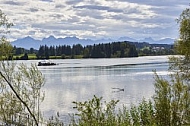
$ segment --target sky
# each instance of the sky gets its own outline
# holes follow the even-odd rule
[[[179,36],[178,30],[179,26],[176,21],[176,20],[184,9],[189,8],[190,0],[0,0],[0,8],[7,16],[10,22],[11,22],[15,25],[10,29],[10,34],[7,35],[10,40],[13,40],[29,36],[38,39],[46,38],[51,35],[55,36],[57,38],[71,37],[75,36],[79,38],[96,40],[99,39],[117,39],[121,37],[128,37],[133,38],[139,40],[145,38],[151,37],[156,40],[166,38],[170,38],[177,39]]]

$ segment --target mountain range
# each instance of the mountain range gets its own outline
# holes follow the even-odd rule
[[[38,40],[33,38],[29,36],[10,42],[14,46],[23,48],[28,49],[32,48],[37,49],[39,49],[40,45],[54,46],[63,45],[67,45],[80,44],[84,46],[86,45],[90,45],[102,43],[115,42],[123,41],[136,42],[146,42],[152,44],[173,44],[175,40],[170,38],[161,39],[156,41],[157,40],[152,39],[151,37],[143,39],[144,40],[138,40],[128,37],[122,37],[117,40],[107,39],[92,40],[90,39],[82,39],[75,37],[56,38],[54,36],[50,36],[46,38],[41,39],[43,40]]]

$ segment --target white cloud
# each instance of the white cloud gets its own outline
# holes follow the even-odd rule
[[[54,35],[55,37],[76,36],[82,38],[115,38],[125,36],[132,37],[138,39],[145,37],[152,37],[156,39],[165,37],[178,38],[177,27],[175,20],[184,9],[188,6],[189,2],[186,0],[177,1],[179,0],[167,0],[169,1],[162,0],[158,1],[142,0],[79,0],[32,0],[24,1],[26,0],[16,0],[18,1],[8,0],[9,1],[0,0],[0,7],[4,13],[8,16],[9,20],[16,25],[11,29],[11,34],[8,36],[12,39],[20,38],[28,36],[31,36],[35,38],[41,39],[50,35]]]

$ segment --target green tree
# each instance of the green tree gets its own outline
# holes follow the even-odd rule
[[[75,44],[77,45],[74,44],[72,48],[72,54],[75,55],[81,55],[83,50],[83,48],[81,44]]]
[[[45,45],[45,59],[49,59],[49,55],[50,51],[49,53],[49,47]]]
[[[43,59],[45,56],[45,46],[40,46],[37,56],[38,59]]]
[[[183,11],[178,20],[179,25],[180,23],[179,33],[180,31],[180,36],[179,40],[175,43],[175,48],[177,52],[180,55],[176,56],[170,57],[169,71],[171,71],[170,78],[171,76],[171,81],[169,81],[160,77],[156,75],[155,82],[155,93],[154,97],[156,118],[157,123],[159,126],[168,125],[174,126],[181,125],[190,125],[190,72],[190,21],[190,9],[187,9]]]
[[[89,49],[88,48],[84,48],[83,54],[83,58],[89,58],[90,56]]]
[[[11,55],[12,57],[13,48],[10,43],[9,43],[5,37],[2,37],[0,40],[0,60],[6,60],[4,59],[8,60]]]
[[[35,52],[34,49],[35,48],[30,48],[29,53],[32,54]]]
[[[21,47],[18,48],[14,47],[14,51],[15,55],[19,55],[24,53],[24,48],[19,48]]]
[[[138,57],[138,53],[135,46],[133,45],[131,45],[128,52],[128,57]]]
[[[23,124],[34,125],[38,126],[40,119],[40,115],[39,104],[43,99],[43,93],[41,93],[41,87],[43,86],[44,82],[44,78],[41,72],[37,69],[36,65],[31,65],[31,67],[27,67],[26,65],[22,64],[18,65],[13,61],[7,61],[13,50],[13,48],[10,43],[6,39],[4,34],[6,34],[8,30],[9,27],[12,26],[12,23],[9,23],[7,19],[5,14],[0,10],[0,26],[3,30],[0,34],[2,36],[0,39],[0,93],[0,121],[8,124],[23,125]],[[18,117],[22,117],[20,116],[25,116],[23,117],[18,119]],[[28,120],[31,119],[33,120]]]
[[[177,52],[180,56],[176,57],[172,57],[170,58],[171,62],[170,65],[170,69],[171,71],[175,71],[178,70],[175,75],[174,77],[178,76],[176,80],[180,79],[178,82],[182,83],[182,87],[184,87],[183,93],[187,93],[181,98],[184,98],[183,103],[183,112],[184,112],[182,116],[185,122],[189,122],[187,123],[190,124],[190,8],[188,8],[183,11],[178,20],[177,20],[180,26],[179,30],[180,36],[179,40],[175,43],[175,48]]]
[[[28,60],[28,54],[26,52],[23,56],[22,55],[20,59],[23,60]]]
[[[154,99],[156,114],[156,121],[158,125],[159,126],[165,126],[163,125],[167,126],[171,125],[171,120],[170,122],[171,116],[171,111],[170,113],[171,107],[171,88],[168,81],[165,80],[161,78],[157,75],[156,74],[155,83],[155,94],[153,99]]]
[[[180,73],[181,77],[187,81],[189,81],[190,79],[190,9],[187,9],[183,11],[178,20],[177,20],[180,26],[179,30],[180,36],[179,40],[175,42],[175,49],[180,56],[176,57],[171,57],[170,60],[174,63],[171,63],[170,68],[171,69],[178,69]]]

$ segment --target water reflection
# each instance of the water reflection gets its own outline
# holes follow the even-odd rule
[[[39,67],[46,79],[46,83],[43,89],[45,92],[45,100],[41,105],[41,109],[45,117],[49,117],[59,111],[60,115],[66,115],[75,112],[72,107],[73,107],[72,101],[84,101],[90,99],[95,95],[99,97],[103,96],[103,100],[110,101],[111,99],[120,100],[118,107],[121,107],[123,104],[127,106],[131,106],[131,103],[135,104],[139,102],[143,97],[147,99],[151,98],[154,93],[154,89],[153,82],[154,82],[152,70],[156,69],[158,74],[165,76],[169,73],[167,71],[168,67],[167,60],[167,56],[161,56],[157,57],[143,57],[133,58],[111,59],[79,59],[57,60],[53,60],[51,61],[60,64],[56,66],[43,66]],[[39,61],[27,61],[27,64],[33,63],[37,63]],[[119,91],[115,89],[117,88],[124,89],[124,91]]]

